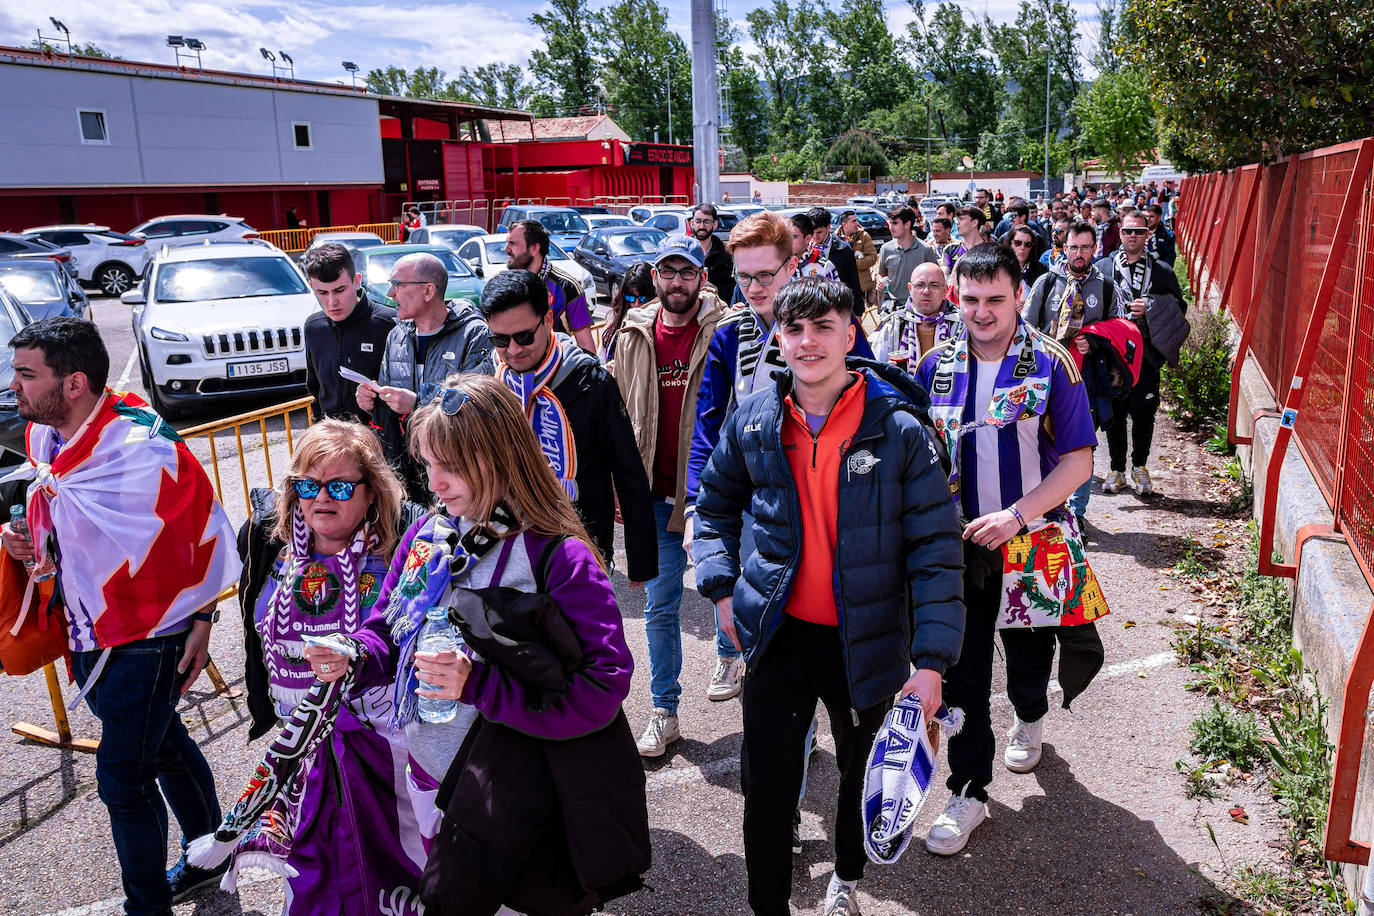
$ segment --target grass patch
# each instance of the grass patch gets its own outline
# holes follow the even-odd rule
[[[1188,315],[1192,330],[1180,353],[1178,366],[1166,367],[1162,375],[1162,386],[1169,397],[1168,411],[1181,427],[1194,433],[1209,433],[1215,438],[1215,427],[1225,424],[1229,408],[1231,369],[1230,326],[1225,316],[1201,306],[1195,306]]]
[[[1200,555],[1201,545],[1189,534],[1184,534],[1183,553],[1174,567],[1174,572],[1181,576],[1200,578],[1206,576],[1210,571]]]
[[[1321,856],[1322,830],[1326,821],[1333,752],[1325,728],[1327,705],[1304,666],[1301,653],[1292,646],[1292,603],[1287,583],[1258,573],[1258,535],[1252,524],[1248,562],[1235,580],[1240,620],[1229,630],[1198,622],[1197,626],[1179,630],[1174,641],[1175,651],[1197,676],[1188,686],[1217,698],[1210,709],[1194,722],[1191,748],[1202,766],[1178,765],[1185,777],[1184,790],[1189,797],[1211,797],[1206,781],[1216,782],[1217,765],[1227,762],[1243,771],[1263,769],[1287,823],[1287,870],[1245,865],[1232,874],[1238,892],[1261,907],[1281,912],[1346,913],[1353,910],[1336,867]]]

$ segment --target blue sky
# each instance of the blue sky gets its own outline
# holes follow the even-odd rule
[[[258,47],[287,51],[295,61],[297,78],[348,82],[339,62],[353,60],[364,70],[387,65],[438,67],[450,73],[495,61],[524,63],[539,41],[539,32],[529,22],[529,15],[543,6],[542,0],[468,0],[451,4],[379,0],[119,0],[20,0],[0,5],[0,44],[27,45],[36,37],[35,28],[41,25],[45,36],[53,34],[48,15],[64,21],[76,42],[92,42],[127,59],[173,63],[173,50],[165,46],[165,35],[178,34],[200,38],[209,48],[202,56],[205,67],[270,74],[270,64],[259,55]],[[997,22],[1014,20],[1017,0],[960,0],[969,11],[988,13]],[[1074,0],[1086,46],[1095,40],[1095,8],[1091,0]],[[690,29],[688,0],[667,0],[671,27],[688,37]],[[905,1],[887,3],[890,29],[902,34],[912,15]],[[728,16],[742,25],[745,14],[768,0],[728,0]]]

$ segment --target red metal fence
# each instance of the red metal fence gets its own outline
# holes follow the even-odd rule
[[[1374,586],[1374,425],[1368,422],[1369,407],[1374,404],[1374,379],[1369,372],[1374,331],[1374,137],[1298,155],[1267,166],[1253,165],[1185,180],[1177,227],[1199,300],[1226,307],[1242,331],[1233,370],[1229,436],[1237,444],[1251,441],[1236,432],[1240,371],[1248,352],[1253,358],[1281,409],[1257,413],[1280,417],[1280,428],[1268,466],[1260,514],[1260,571],[1266,574],[1295,577],[1304,541],[1317,534],[1344,537],[1369,582]],[[1350,831],[1365,729],[1365,714],[1374,680],[1374,635],[1367,624],[1346,679],[1325,848],[1328,859],[1366,864],[1370,845],[1350,839]],[[1272,563],[1279,478],[1289,442],[1296,443],[1332,510],[1332,525],[1300,528],[1292,558],[1286,563]]]

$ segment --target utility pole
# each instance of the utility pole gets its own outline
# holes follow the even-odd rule
[[[674,144],[673,133],[671,102],[671,63],[670,61],[665,84],[667,92],[667,114],[669,143]]]
[[[926,104],[926,188],[925,195],[931,194],[931,101],[927,97]]]
[[[1047,45],[1046,60],[1047,73],[1046,82],[1045,144],[1044,177],[1043,199],[1047,200],[1049,196],[1049,169],[1050,147],[1050,107],[1051,77],[1052,71],[1051,60],[1052,38],[1048,6],[1046,12],[1046,41]]]
[[[716,67],[715,38],[715,22],[713,0],[691,0],[692,26],[693,139],[696,183],[699,189],[699,200],[713,202],[720,199],[719,160],[719,94]]]

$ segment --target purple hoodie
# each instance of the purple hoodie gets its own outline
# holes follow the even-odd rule
[[[475,707],[485,718],[542,738],[567,739],[587,734],[609,725],[629,692],[634,663],[624,637],[622,619],[610,581],[591,549],[580,539],[566,538],[550,554],[545,583],[581,643],[584,654],[583,666],[573,677],[567,694],[543,712],[531,712],[518,682],[493,676],[490,665],[475,661],[460,700]],[[425,519],[410,527],[396,552],[374,608],[357,636],[368,652],[358,672],[358,687],[391,681],[399,654],[386,621],[386,607],[407,560],[411,544]],[[502,568],[500,581],[490,583],[532,590],[528,566],[540,556],[549,538],[528,530],[520,535],[523,557],[513,556]],[[494,556],[507,546],[499,545],[487,555]]]

